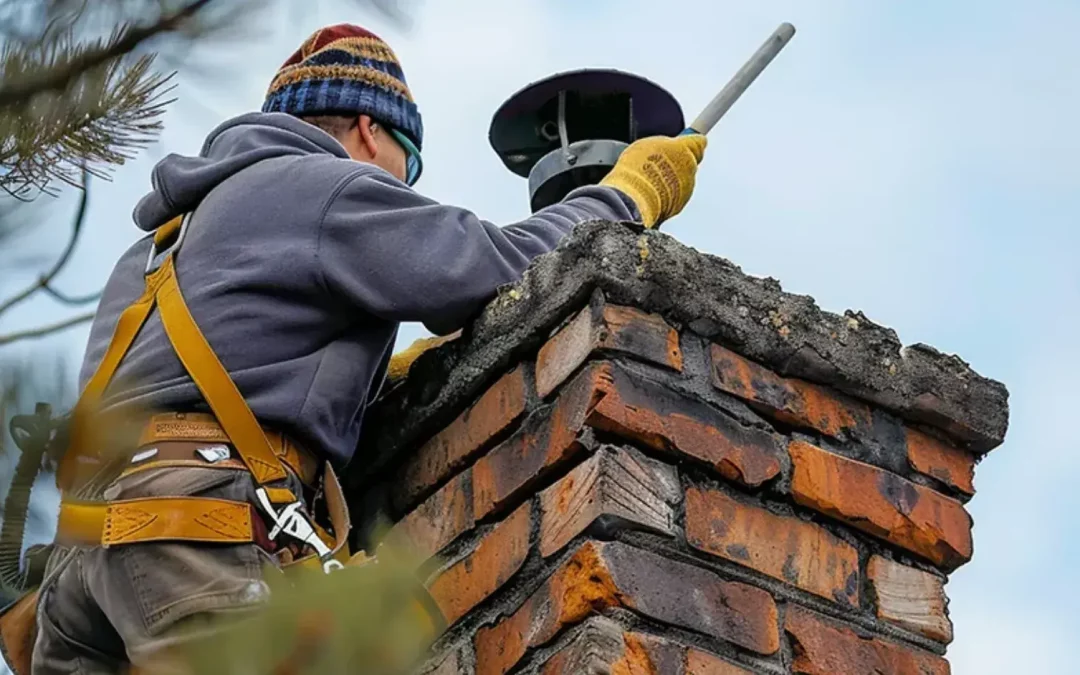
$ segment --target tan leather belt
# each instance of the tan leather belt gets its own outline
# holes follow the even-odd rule
[[[254,505],[227,500],[197,497],[152,497],[108,502],[88,502],[66,499],[61,502],[56,541],[64,544],[107,546],[166,540],[181,540],[211,543],[256,543],[273,552],[278,548],[267,537],[266,527]],[[196,466],[250,471],[239,457],[222,428],[211,415],[202,413],[165,413],[152,416],[139,435],[139,448],[129,456],[130,465],[121,473],[121,477],[143,470],[168,466]],[[337,479],[330,467],[319,460],[285,435],[271,430],[264,430],[275,456],[296,473],[306,487],[316,489],[321,475],[334,535],[317,526],[319,537],[337,551],[340,559],[348,555],[343,541],[349,529],[347,509]],[[286,504],[299,499],[288,488],[266,487],[270,501],[276,504]]]
[[[257,516],[252,505],[227,500],[189,497],[153,497],[109,502],[79,502],[71,500],[62,502],[57,529],[57,542],[70,545],[99,545],[103,546],[165,540],[180,540],[222,543],[248,543],[256,540],[253,523]]]
[[[226,433],[209,413],[166,413],[152,416],[139,434],[138,449],[131,455],[131,462],[123,475],[161,464],[208,466],[247,469],[242,459],[231,445]],[[305,486],[314,488],[317,484],[322,462],[304,448],[284,434],[273,430],[263,429],[275,455],[298,476]],[[208,448],[208,443],[223,446],[228,453],[224,457]]]

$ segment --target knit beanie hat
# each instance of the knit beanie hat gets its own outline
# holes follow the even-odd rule
[[[404,134],[419,150],[422,145],[423,128],[420,114],[405,80],[404,74],[396,56],[387,44],[376,35],[358,26],[347,24],[339,24],[315,31],[284,63],[271,82],[262,110],[266,112],[284,112],[296,116],[312,116],[334,114],[367,114],[375,120]]]

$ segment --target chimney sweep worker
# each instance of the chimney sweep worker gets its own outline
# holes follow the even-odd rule
[[[148,234],[121,256],[103,292],[80,374],[82,397],[74,410],[73,442],[57,473],[64,498],[50,571],[40,591],[32,673],[110,673],[147,663],[189,636],[180,629],[201,617],[235,615],[264,601],[263,565],[305,562],[334,569],[347,532],[334,531],[334,513],[344,508],[334,472],[353,460],[366,410],[386,376],[400,321],[421,322],[437,336],[454,333],[493,297],[498,286],[517,280],[533,258],[551,250],[578,224],[590,220],[639,221],[652,228],[681,211],[690,197],[707,141],[701,135],[643,138],[627,148],[602,185],[583,187],[519,223],[500,228],[459,207],[440,204],[412,190],[421,172],[422,122],[399,62],[386,42],[360,27],[339,24],[316,31],[282,66],[270,84],[262,110],[229,119],[209,134],[198,156],[168,155],[152,169],[152,190],[134,208],[135,223]],[[79,447],[79,410],[153,410],[103,496],[113,508],[105,516],[77,502],[74,490],[93,450]],[[316,525],[310,519],[312,495],[325,500],[331,523]],[[288,534],[304,528],[316,533],[305,540]]]

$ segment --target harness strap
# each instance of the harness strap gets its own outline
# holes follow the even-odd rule
[[[263,485],[284,479],[288,476],[282,463],[274,452],[259,423],[192,317],[180,291],[176,277],[173,256],[169,254],[162,266],[166,276],[156,294],[162,321],[169,340],[185,368],[197,386],[242,459],[248,467],[257,483]]]
[[[98,545],[105,546],[167,540],[181,540],[212,543],[248,543],[255,540],[253,525],[253,508],[250,504],[220,499],[189,497],[152,497],[143,499],[121,500],[106,503],[66,501],[61,503],[57,532],[57,542],[66,545]]]
[[[71,443],[58,469],[57,482],[64,494],[57,536],[104,545],[112,545],[169,539],[241,543],[253,541],[252,504],[192,497],[168,497],[106,502],[76,502],[67,495],[83,462],[90,466],[101,466],[99,446],[88,433],[89,423],[117,368],[156,305],[170,344],[212,411],[216,426],[203,419],[193,420],[195,428],[161,416],[155,418],[162,426],[149,425],[152,440],[187,440],[208,435],[218,442],[229,442],[256,483],[260,505],[275,522],[269,539],[282,532],[322,551],[322,557],[308,556],[294,562],[320,564],[329,572],[329,559],[347,558],[346,540],[351,525],[340,484],[328,463],[323,474],[323,486],[333,531],[332,537],[299,512],[300,502],[288,488],[267,485],[287,479],[286,463],[301,457],[282,436],[275,436],[279,446],[277,451],[196,323],[184,299],[176,276],[175,257],[186,232],[186,221],[179,216],[155,232],[148,258],[144,293],[121,314],[107,350],[76,405],[73,416]],[[287,503],[279,511],[273,505]]]
[[[178,241],[157,268],[147,273],[144,293],[122,313],[105,354],[83,392],[73,412],[71,443],[57,470],[57,485],[63,491],[73,488],[80,462],[96,465],[99,455],[88,433],[88,418],[102,397],[117,369],[155,305],[159,308],[162,322],[168,338],[188,374],[195,383],[255,480],[260,486],[285,479],[286,471],[252,412],[194,320],[179,288],[174,261]],[[183,220],[177,216],[155,233],[150,256],[153,263],[156,248],[175,237],[181,237]]]
[[[59,463],[56,475],[57,486],[63,491],[70,489],[75,485],[80,461],[97,460],[97,453],[83,447],[90,443],[88,425],[89,409],[99,401],[123,357],[127,352],[155,305],[154,298],[161,276],[155,273],[147,278],[144,292],[137,301],[124,310],[118,320],[106,352],[75,406],[72,415],[71,444]]]

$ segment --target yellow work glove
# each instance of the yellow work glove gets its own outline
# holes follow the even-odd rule
[[[697,169],[703,157],[707,142],[706,137],[700,133],[675,137],[649,137],[635,141],[624,150],[609,174],[600,183],[619,190],[636,202],[646,228],[652,228],[679,213],[688,202],[694,189]]]
[[[407,375],[412,364],[421,354],[431,349],[446,343],[460,336],[461,330],[446,336],[418,339],[403,351],[392,355],[387,370],[387,379],[392,382],[402,379]]]

